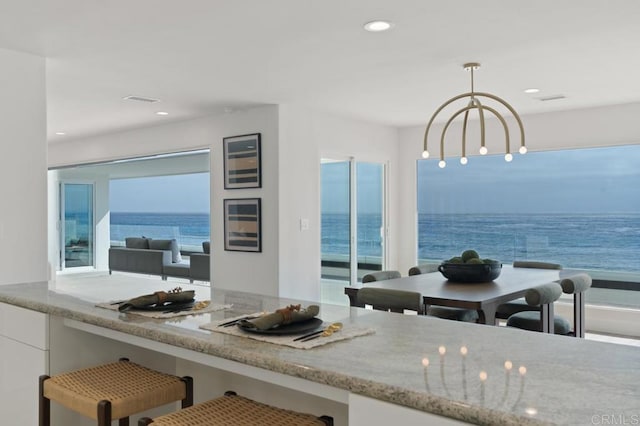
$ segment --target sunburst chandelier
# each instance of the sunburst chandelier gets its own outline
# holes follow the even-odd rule
[[[509,129],[506,121],[502,115],[495,109],[489,106],[482,104],[480,98],[486,98],[497,102],[509,110],[517,122],[519,127],[521,140],[519,151],[520,154],[525,154],[527,150],[525,143],[524,131],[521,119],[512,106],[502,99],[492,94],[483,92],[475,92],[474,87],[474,71],[480,68],[480,63],[467,63],[463,65],[465,70],[470,71],[471,77],[471,91],[456,96],[443,103],[435,112],[429,121],[424,134],[424,150],[422,154],[422,158],[429,158],[429,153],[427,149],[427,141],[430,128],[434,120],[443,109],[454,102],[466,98],[470,98],[467,106],[456,111],[446,123],[442,131],[440,141],[440,156],[439,167],[442,168],[446,167],[444,147],[446,133],[450,125],[459,115],[464,114],[462,133],[462,146],[460,162],[464,165],[468,162],[466,155],[466,141],[469,112],[474,109],[478,110],[480,129],[480,145],[479,154],[486,155],[488,151],[485,145],[485,111],[492,113],[501,123],[504,129],[506,149],[504,159],[508,162],[512,161],[513,157],[510,150],[510,142]]]

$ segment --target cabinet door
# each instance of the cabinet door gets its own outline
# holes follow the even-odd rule
[[[38,425],[38,379],[41,374],[48,374],[49,353],[48,348],[48,315],[8,304],[0,303],[0,412],[6,421],[0,421],[4,425]]]
[[[0,412],[5,420],[10,422],[6,425],[38,425],[38,377],[48,372],[48,352],[0,335]]]

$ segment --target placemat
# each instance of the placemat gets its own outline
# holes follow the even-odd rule
[[[219,304],[210,304],[202,309],[192,309],[174,312],[154,311],[146,311],[131,309],[124,312],[128,313],[152,318],[163,319],[197,314],[208,313],[231,308],[232,304],[227,304],[223,305]],[[107,302],[105,303],[97,303],[95,306],[116,311],[118,310],[118,304],[115,302]],[[197,304],[198,300],[194,303]]]
[[[235,325],[227,327],[223,327],[218,325],[248,316],[246,315],[241,316],[228,318],[199,326],[199,328],[221,333],[267,342],[299,349],[309,349],[335,342],[341,341],[375,333],[375,329],[347,323],[343,325],[341,330],[330,335],[321,337],[307,341],[293,341],[300,335],[275,335],[261,334],[245,331]],[[326,327],[331,324],[325,322],[321,327]],[[260,315],[261,313],[250,314],[253,316]]]

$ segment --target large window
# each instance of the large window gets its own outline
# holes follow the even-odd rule
[[[126,237],[144,237],[160,239],[176,239],[182,251],[202,251],[202,242],[210,240],[209,189],[209,172],[188,174],[110,180],[110,237],[112,245],[123,245]]]
[[[322,225],[321,229],[322,247],[322,277],[353,282],[360,280],[365,273],[383,269],[385,252],[384,247],[384,164],[358,162],[354,160],[338,161],[324,159],[321,168],[321,203]]]
[[[430,260],[440,261],[458,254],[465,249],[475,249],[484,257],[497,259],[504,263],[527,259],[561,263],[564,268],[590,270],[594,277],[640,282],[640,155],[640,145],[542,152],[516,155],[512,163],[506,163],[502,156],[473,157],[465,167],[451,160],[444,169],[438,168],[437,161],[423,160],[418,161],[418,256],[421,261]]]
[[[94,185],[90,183],[73,183],[61,182],[60,187],[60,209],[61,221],[64,225],[61,229],[61,246],[65,248],[60,252],[64,254],[60,259],[62,268],[90,267],[94,266]]]

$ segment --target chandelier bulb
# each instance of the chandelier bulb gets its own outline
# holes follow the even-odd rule
[[[479,149],[479,153],[482,155],[486,155],[488,151],[486,147],[484,146],[483,146]]]
[[[511,153],[509,153],[505,154],[505,158],[504,156],[506,162],[511,162],[513,159],[513,157]]]
[[[528,153],[527,152],[527,148],[525,146],[521,146],[519,149],[519,153],[522,154]]]
[[[466,165],[468,161],[467,157],[462,157],[460,158],[460,162],[462,165]]]
[[[441,168],[445,168],[446,164],[447,163],[443,160],[440,160],[438,164],[439,167]]]
[[[425,149],[422,153],[422,158],[426,159],[429,158],[429,154],[430,155],[428,151],[426,150]]]

